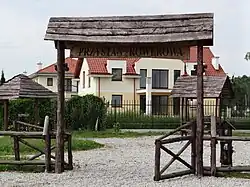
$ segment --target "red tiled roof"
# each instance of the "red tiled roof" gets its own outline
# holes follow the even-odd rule
[[[134,75],[136,74],[134,66],[136,62],[140,60],[140,58],[87,58],[86,60],[88,64],[89,68],[89,74],[109,74],[106,65],[107,67],[107,60],[126,60],[127,64],[127,69],[126,74],[130,75]],[[225,76],[226,74],[220,65],[219,66],[219,70],[215,70],[215,69],[212,64],[212,59],[214,56],[209,47],[204,47],[203,50],[203,59],[206,64],[207,64],[207,68],[205,74],[205,75],[210,76]],[[193,63],[197,62],[197,47],[191,47],[190,50],[190,59],[188,60],[184,60],[185,63]],[[81,66],[82,68],[82,59],[78,59],[75,73],[75,77],[79,77]]]
[[[109,74],[106,65],[108,60],[125,60],[127,63],[127,69],[126,74],[131,75],[137,74],[136,73],[134,67],[135,62],[136,62],[141,58],[87,58],[86,60],[88,64],[89,68],[89,74]]]
[[[214,56],[212,52],[209,47],[203,47],[203,61],[207,66],[207,70],[206,68],[205,75],[208,76],[225,76],[226,74],[222,68],[220,64],[219,66],[219,68],[217,71],[212,64],[212,59]],[[196,63],[197,61],[197,47],[191,47],[190,50],[190,59],[188,60],[184,60],[185,63]]]
[[[69,71],[66,72],[69,73],[75,74],[76,69],[77,65],[77,60],[73,59],[69,57],[68,56],[65,60],[65,63],[67,63],[69,68]],[[53,63],[55,64],[52,64],[46,67],[41,69],[42,70],[37,71],[37,73],[56,73],[55,67],[53,66],[57,63]]]

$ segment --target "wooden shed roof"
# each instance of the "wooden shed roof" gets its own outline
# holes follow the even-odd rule
[[[196,14],[178,14],[162,15],[140,16],[124,16],[102,17],[54,17],[50,18],[45,36],[45,40],[92,43],[118,43],[122,44],[137,43],[145,44],[156,43],[173,43],[194,42],[203,41],[204,45],[213,45],[213,13],[200,13]],[[66,48],[68,47],[66,42]],[[194,43],[195,46],[198,43]]]
[[[0,87],[0,100],[8,100],[20,98],[52,98],[56,97],[56,94],[43,86],[35,82],[27,76],[22,74],[20,74],[15,76],[2,85]]]
[[[232,87],[231,82],[228,76],[204,76],[203,78],[204,92],[204,98],[217,98],[221,96],[223,97],[227,97],[231,98],[233,95]],[[173,97],[191,98],[195,98],[197,97],[196,92],[197,94],[197,76],[182,76],[177,79],[175,83],[174,87],[171,93],[172,98]]]

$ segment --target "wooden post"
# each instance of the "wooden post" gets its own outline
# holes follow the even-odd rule
[[[216,120],[215,116],[211,116],[211,176],[215,176],[216,174]]]
[[[69,168],[67,169],[72,170],[73,168],[73,162],[72,147],[72,138],[71,134],[69,135],[68,136],[68,162]]]
[[[191,127],[191,135],[192,137],[191,144],[192,142],[191,147],[191,164],[193,168],[193,172],[195,175],[196,169],[196,130],[197,126],[196,121],[194,121]]]
[[[39,103],[38,99],[35,99],[34,107],[35,119],[35,125],[39,125],[39,120],[40,122],[39,117],[40,119],[39,114]]]
[[[47,173],[51,172],[51,138],[50,131],[51,129],[49,125],[49,116],[45,116],[43,132],[43,134],[45,142],[45,168]]]
[[[161,149],[160,151],[161,147],[161,141],[157,140],[155,142],[155,174],[154,179],[155,181],[159,181],[160,179],[160,161]]]
[[[8,108],[9,103],[8,100],[5,100],[3,101],[4,105],[4,131],[8,130],[9,117]]]
[[[203,46],[199,44],[197,47],[197,122],[196,141],[196,156],[197,154],[196,163],[196,173],[198,177],[204,176],[203,175],[203,136],[204,122],[204,118],[203,99]]]
[[[65,71],[64,67],[65,57],[64,43],[59,41],[56,41],[57,53],[57,88],[58,92],[57,99],[57,123],[56,142],[56,154],[55,171],[56,173],[60,173],[64,171],[64,123],[64,110],[65,97],[64,93],[65,89],[64,86],[65,80]]]
[[[19,141],[19,137],[17,136],[15,136],[13,137],[14,141],[14,150],[15,160],[18,160],[19,162],[20,158],[20,154]],[[13,125],[15,129],[15,131],[19,131],[19,125],[14,121],[13,120]]]
[[[181,122],[180,126],[182,126],[184,122],[183,123],[184,119],[183,121],[184,109],[184,100],[181,96],[180,100],[181,108]]]

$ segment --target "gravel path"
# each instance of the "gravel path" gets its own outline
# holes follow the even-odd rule
[[[0,186],[3,187],[15,186],[32,187],[52,186],[69,187],[116,187],[120,186],[133,187],[205,187],[250,187],[250,180],[243,179],[223,178],[206,177],[199,179],[193,176],[188,176],[155,182],[153,181],[154,163],[154,139],[157,137],[143,137],[134,139],[118,139],[114,138],[106,139],[97,139],[95,140],[106,145],[105,148],[95,150],[79,152],[74,153],[74,159],[75,167],[73,171],[68,171],[61,174],[33,173],[1,172],[0,174]],[[239,164],[245,164],[250,163],[250,157],[247,153],[250,149],[250,143],[240,143],[234,144],[236,151],[234,155],[234,163]],[[208,143],[204,146],[205,161],[205,165],[209,165],[209,156],[210,148]],[[169,171],[175,171],[187,168],[175,161],[174,163],[169,169]],[[184,143],[176,143],[169,146],[173,152],[177,152]],[[189,159],[190,148],[183,153],[182,158]],[[170,158],[167,154],[162,153],[163,158],[162,163],[167,162]]]

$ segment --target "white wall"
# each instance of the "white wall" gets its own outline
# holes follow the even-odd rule
[[[97,95],[97,78],[93,77],[91,77],[88,75],[89,71],[89,69],[86,59],[84,59],[81,70],[80,75],[80,80],[78,90],[80,91],[78,92],[80,96],[81,95],[92,94]],[[85,88],[83,88],[83,73],[85,70]],[[89,83],[89,77],[91,81],[90,87],[87,86],[89,86],[88,81]]]
[[[144,58],[135,63],[135,68],[137,73],[140,74],[140,69],[147,69],[147,75],[148,77],[152,77],[152,69],[162,69],[169,70],[169,80],[168,85],[169,89],[172,89],[174,85],[174,70],[181,70],[181,74],[183,74],[184,70],[184,65],[183,61],[179,60],[171,59],[164,59],[148,58]]]

